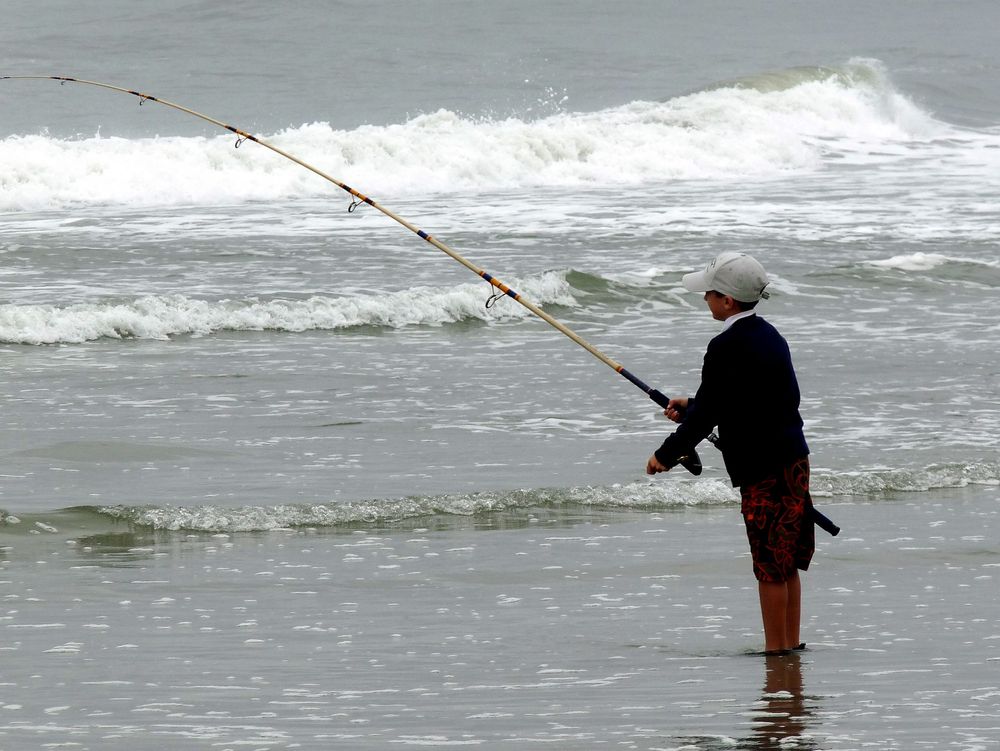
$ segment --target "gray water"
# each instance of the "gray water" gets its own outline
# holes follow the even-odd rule
[[[0,79],[0,425],[3,594],[0,746],[170,747],[377,748],[390,744],[682,748],[797,748],[988,748],[997,744],[995,521],[1000,400],[994,303],[1000,283],[1000,100],[995,5],[986,2],[786,3],[395,2],[263,4],[12,4],[0,29],[0,76],[56,75],[109,83],[172,101],[257,135],[377,200],[515,288],[651,385],[673,395],[696,389],[704,346],[719,328],[679,278],[722,250],[749,250],[769,269],[773,294],[760,310],[789,340],[800,379],[816,499],[846,531],[824,541],[806,581],[808,652],[793,664],[770,665],[744,654],[759,647],[756,604],[733,492],[713,448],[704,446],[705,475],[646,479],[644,461],[670,428],[642,392],[507,298],[486,307],[490,286],[368,205],[349,213],[347,193],[276,154],[172,108],[87,84]],[[760,733],[755,718],[784,714],[792,721]]]

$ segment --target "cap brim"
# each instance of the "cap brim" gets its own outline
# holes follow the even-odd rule
[[[682,282],[689,291],[697,293],[705,293],[712,289],[708,274],[704,271],[685,274],[682,278]]]

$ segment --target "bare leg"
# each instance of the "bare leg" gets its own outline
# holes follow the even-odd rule
[[[800,642],[801,582],[797,572],[787,581],[778,583],[759,582],[759,595],[765,638],[765,651],[786,650],[796,647]]]
[[[788,589],[786,583],[759,582],[759,595],[765,638],[765,652],[777,651],[790,648],[787,643],[786,632],[788,597]]]
[[[796,648],[800,643],[801,594],[801,582],[797,570],[790,579],[786,582],[787,594],[786,619],[785,631],[786,643],[785,648]]]

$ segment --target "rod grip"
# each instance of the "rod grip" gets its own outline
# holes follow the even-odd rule
[[[670,398],[657,389],[651,389],[648,393],[649,398],[664,409],[668,409]]]

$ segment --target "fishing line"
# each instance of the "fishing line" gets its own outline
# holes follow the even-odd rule
[[[188,114],[236,134],[235,149],[248,140],[258,144],[305,168],[350,194],[353,198],[347,212],[352,213],[363,204],[369,205],[412,232],[491,284],[496,289],[487,302],[488,309],[505,295],[511,298],[577,344],[639,388],[652,400],[665,409],[669,406],[669,398],[658,390],[651,387],[576,333],[502,282],[459,254],[444,243],[372,199],[307,162],[256,136],[210,116],[176,103],[137,91],[102,82],[59,76],[0,76],[0,80],[51,80],[88,85],[136,96],[141,106],[148,102],[154,102]],[[702,473],[702,463],[693,447],[688,455],[680,458],[678,463],[694,475]],[[834,523],[813,508],[814,522],[835,536],[840,530]],[[717,439],[714,433],[708,440]]]

